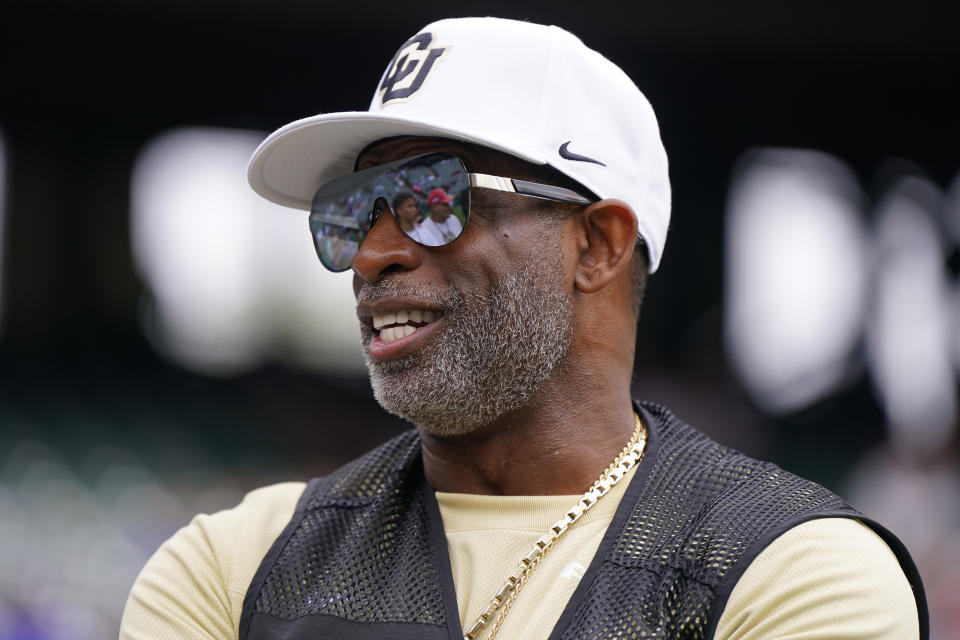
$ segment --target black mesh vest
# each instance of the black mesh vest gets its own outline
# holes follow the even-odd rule
[[[899,559],[917,597],[922,639],[928,638],[927,611],[919,576],[904,546],[883,527],[864,518],[837,496],[816,484],[717,444],[658,406],[638,406],[650,430],[647,451],[592,562],[550,636],[554,639],[661,638],[710,639],[732,588],[751,560],[771,541],[792,526],[813,518],[841,516],[859,519],[879,533]],[[239,640],[414,639],[458,640],[462,635],[442,524],[433,492],[423,477],[419,437],[410,430],[326,477],[309,482],[292,519],[264,559],[245,597]]]

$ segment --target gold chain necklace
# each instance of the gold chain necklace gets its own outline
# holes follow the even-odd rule
[[[556,543],[562,534],[614,486],[643,458],[647,434],[645,426],[637,414],[634,414],[636,426],[631,439],[613,462],[584,494],[579,501],[534,544],[529,553],[520,560],[517,568],[507,579],[478,617],[474,624],[463,636],[463,640],[474,640],[492,616],[503,607],[496,623],[487,640],[494,640],[506,616],[529,577]]]

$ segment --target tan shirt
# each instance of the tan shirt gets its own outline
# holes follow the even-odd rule
[[[719,622],[715,638],[727,640],[859,638],[909,640],[919,637],[917,613],[911,589],[894,555],[877,535],[855,520],[820,519],[797,526],[774,541],[751,564],[734,589]],[[287,483],[254,490],[235,508],[210,515],[200,515],[161,546],[145,566],[130,593],[121,624],[120,640],[162,640],[237,639],[244,596],[263,557],[290,519],[305,485],[301,483]],[[533,543],[580,496],[484,496],[438,493],[462,624],[471,623]],[[547,638],[594,554],[630,479],[626,478],[567,531],[525,586],[497,637],[506,640]]]

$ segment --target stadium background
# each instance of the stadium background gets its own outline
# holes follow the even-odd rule
[[[312,254],[304,217],[257,202],[245,185],[244,161],[263,134],[300,116],[365,107],[384,66],[399,44],[426,23],[462,10],[374,0],[348,3],[183,1],[144,3],[7,1],[0,28],[0,640],[114,638],[126,592],[150,552],[195,513],[228,507],[257,485],[323,473],[403,428],[375,406],[356,353],[347,277],[324,274]],[[486,3],[480,13],[559,24],[627,70],[655,105],[671,162],[675,214],[662,268],[652,279],[642,316],[635,387],[637,396],[666,404],[717,439],[823,483],[890,527],[910,546],[925,578],[936,639],[960,638],[960,474],[957,397],[960,362],[960,131],[956,93],[960,69],[960,6],[952,2],[746,2],[729,3]]]

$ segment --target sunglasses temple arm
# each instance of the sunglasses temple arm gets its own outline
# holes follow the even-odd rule
[[[517,190],[514,186],[512,179],[485,174],[475,173],[470,173],[469,176],[471,187],[488,189],[505,192],[515,193]]]
[[[547,185],[485,174],[469,173],[471,186],[513,193],[561,202],[565,202],[584,205],[590,204],[592,201],[573,191],[562,187]]]

